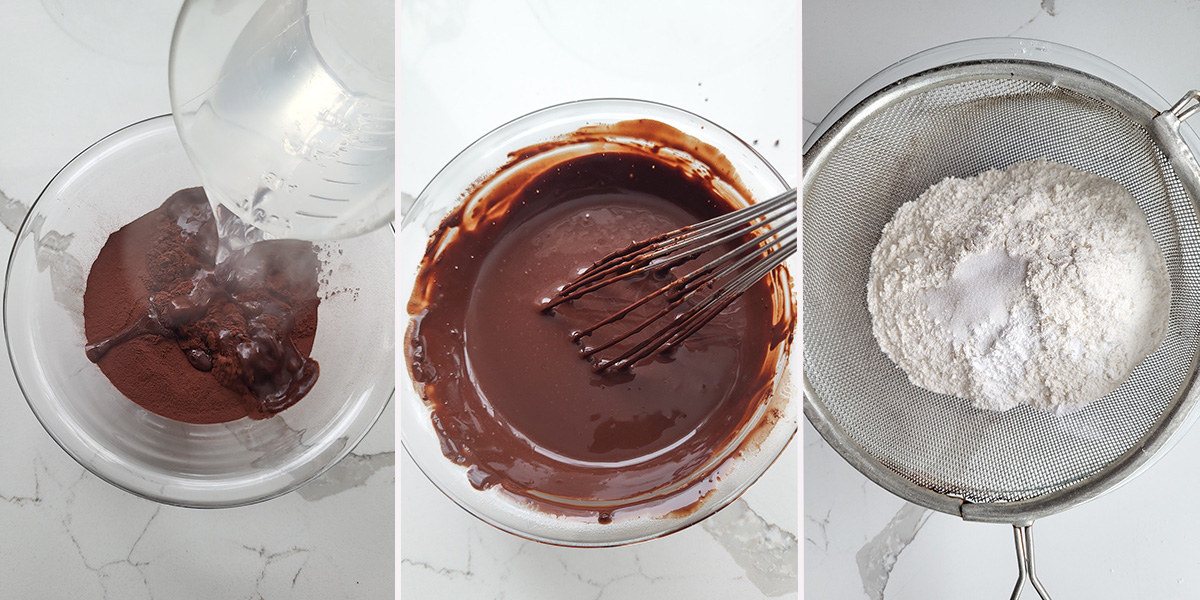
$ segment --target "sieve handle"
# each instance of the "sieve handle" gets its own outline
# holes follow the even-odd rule
[[[1200,90],[1190,90],[1187,94],[1176,103],[1170,110],[1179,121],[1183,121],[1200,111]]]
[[[1032,522],[1024,525],[1014,525],[1014,530],[1019,576],[1010,600],[1017,600],[1020,596],[1026,580],[1030,582],[1042,600],[1050,600],[1050,597],[1038,579],[1035,571],[1032,532]]]
[[[1169,109],[1159,113],[1150,121],[1150,133],[1168,159],[1171,166],[1180,173],[1189,173],[1194,176],[1181,176],[1180,180],[1191,199],[1200,209],[1200,185],[1195,184],[1196,176],[1200,171],[1191,149],[1181,134],[1180,128],[1184,120],[1200,112],[1200,90],[1191,90]]]

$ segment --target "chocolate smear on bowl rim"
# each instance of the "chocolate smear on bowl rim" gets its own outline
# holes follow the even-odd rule
[[[541,302],[580,271],[615,248],[739,208],[749,196],[727,159],[712,147],[656,120],[637,120],[589,127],[513,152],[505,166],[475,182],[430,238],[407,308],[410,320],[404,348],[412,380],[426,405],[445,457],[467,468],[468,481],[479,490],[497,487],[517,500],[549,513],[602,522],[646,511],[677,516],[696,510],[716,486],[729,459],[752,450],[778,420],[779,408],[769,405],[778,378],[776,370],[789,347],[795,324],[787,269],[776,270],[675,351],[627,372],[595,373],[569,335],[661,284],[652,277],[625,282],[592,297],[557,306],[552,315],[542,314]]]

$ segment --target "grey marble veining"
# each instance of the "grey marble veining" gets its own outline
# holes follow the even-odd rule
[[[798,184],[796,13],[800,3],[789,0],[758,0],[740,3],[706,0],[687,3],[688,11],[674,10],[681,4],[628,1],[593,3],[516,0],[459,3],[457,13],[432,0],[403,2],[400,17],[400,142],[401,207],[464,148],[500,124],[546,106],[586,98],[637,98],[669,104],[701,115],[734,133],[760,154],[792,185]],[[401,458],[401,596],[429,600],[474,598],[534,600],[572,598],[588,600],[731,598],[798,598],[798,529],[797,492],[799,441],[794,439],[774,465],[738,500],[700,524],[655,540],[618,548],[594,549],[559,548],[523,540],[485,525],[442,495],[405,453]],[[686,61],[625,60],[645,44],[663,48],[668,56],[685,47]],[[655,26],[658,36],[640,34]]]
[[[353,453],[304,491],[241,509],[195,510],[162,505],[130,495],[100,480],[71,459],[41,427],[23,398],[7,360],[0,367],[0,437],[5,443],[0,468],[0,597],[158,600],[226,598],[382,599],[395,597],[395,412],[391,407]],[[0,27],[0,77],[5,83],[0,133],[0,259],[5,262],[28,208],[55,174],[74,156],[105,135],[134,122],[170,112],[167,94],[167,51],[179,1],[127,0],[104,6],[70,0],[9,3]],[[76,302],[88,268],[70,255],[71,238],[48,231],[37,231],[39,267],[48,270],[58,289],[77,291],[57,298],[63,302]]]
[[[1093,53],[1127,70],[1170,100],[1200,85],[1193,61],[1173,59],[1190,54],[1190,42],[1200,30],[1200,3],[1157,1],[1129,3],[1112,0],[1025,0],[1009,3],[943,0],[920,3],[847,3],[828,0],[804,1],[803,53],[803,132],[809,134],[842,98],[881,69],[920,50],[963,39],[1012,35],[1048,40]],[[883,600],[1007,597],[1017,577],[1011,526],[974,523],[907,504],[856,472],[805,424],[804,585],[808,597]],[[1167,455],[1138,478],[1100,498],[1038,522],[1035,531],[1039,575],[1055,598],[1192,598],[1200,591],[1200,570],[1190,549],[1200,518],[1174,510],[1179,498],[1195,496],[1197,483],[1190,473],[1200,450],[1200,439],[1193,430]]]

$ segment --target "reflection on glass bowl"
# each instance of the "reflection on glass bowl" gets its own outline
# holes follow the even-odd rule
[[[445,456],[430,414],[407,367],[399,375],[402,439],[405,449],[431,481],[452,500],[485,522],[514,534],[546,543],[574,546],[613,546],[660,537],[702,520],[740,496],[769,466],[796,432],[797,408],[785,351],[775,369],[774,391],[723,448],[714,448],[714,458],[703,466],[704,471],[684,473],[663,485],[646,501],[608,520],[601,505],[582,499],[579,504],[594,508],[586,518],[537,509],[494,484],[482,492],[471,485],[467,465],[456,464]],[[534,112],[499,127],[464,150],[431,181],[404,216],[401,231],[400,291],[411,291],[428,241],[443,219],[463,201],[464,192],[509,161],[514,152],[588,128],[644,119],[658,121],[716,149],[727,161],[752,200],[766,199],[789,187],[747,143],[701,117],[661,104],[631,100],[605,99],[567,103]],[[694,493],[712,476],[716,481],[699,501]],[[650,148],[662,140],[628,140],[621,141]],[[785,299],[794,317],[794,296]],[[537,163],[537,155],[521,159]],[[668,152],[687,149],[669,147]]]
[[[281,495],[311,481],[351,451],[372,426],[394,393],[394,232],[388,228],[348,240],[317,244],[323,264],[317,334],[311,356],[320,363],[321,375],[311,392],[296,405],[271,418],[206,425],[185,424],[152,413],[123,397],[84,353],[82,298],[88,270],[110,233],[160,205],[172,192],[199,184],[168,115],[128,126],[92,145],[60,171],[33,205],[17,236],[10,260],[4,294],[4,325],[8,350],[19,385],[39,421],[64,450],[94,474],[127,491],[163,503],[195,507],[223,507],[245,505]]]

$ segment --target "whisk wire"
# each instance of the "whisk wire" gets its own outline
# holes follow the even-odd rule
[[[630,245],[603,258],[584,271],[573,281],[562,288],[556,298],[543,308],[548,310],[566,301],[573,300],[618,281],[637,276],[649,270],[665,271],[694,259],[710,249],[726,244],[743,236],[747,225],[758,219],[768,222],[795,210],[796,191],[794,189],[778,196],[697,224],[687,226]],[[670,257],[665,260],[654,262],[663,257]]]
[[[743,267],[756,258],[760,252],[774,250],[769,246],[764,248],[762,239],[756,237],[723,254],[701,267],[629,305],[617,312],[585,329],[574,333],[572,338],[577,341],[604,326],[617,321],[658,296],[665,296],[670,303],[668,307],[615,342],[641,330],[648,322],[656,319],[712,281],[718,280]],[[778,229],[772,231],[772,235],[782,235],[796,230],[797,217],[793,215],[782,223]],[[603,287],[624,278],[630,274],[624,274],[610,280],[595,284],[592,289]],[[700,279],[712,273],[723,264],[738,259],[736,263],[723,269],[710,279]],[[745,234],[739,231],[736,235],[732,235],[719,239],[725,243]],[[687,261],[681,260],[678,262],[672,261],[671,268]],[[696,257],[689,254],[686,259],[690,260]],[[609,344],[598,349],[605,349]]]
[[[652,271],[667,272],[708,252],[750,236],[736,246],[672,282],[635,301],[585,329],[571,333],[576,343],[603,327],[618,322],[656,298],[664,298],[666,305],[630,329],[604,343],[583,348],[581,354],[588,359],[627,340],[668,317],[671,312],[707,288],[715,291],[679,314],[615,358],[596,360],[595,370],[626,369],[656,353],[669,351],[713,319],[761,278],[779,266],[798,249],[798,216],[796,212],[796,193],[794,189],[773,198],[701,223],[684,227],[629,246],[605,257],[581,273],[577,279],[562,288],[557,296],[542,308],[547,311],[564,302],[575,299],[619,281]]]
[[[672,320],[649,337],[615,358],[598,362],[595,368],[599,372],[609,368],[623,369],[631,366],[655,353],[667,353],[682,341],[696,332],[724,310],[761,278],[784,262],[790,254],[795,252],[797,245],[796,237],[793,233],[790,241],[771,253],[770,257],[757,263],[704,302],[698,304]],[[656,321],[669,311],[665,310],[648,319],[647,323]],[[627,338],[632,332],[619,337],[617,341]],[[616,341],[607,343],[605,347],[613,345]]]

